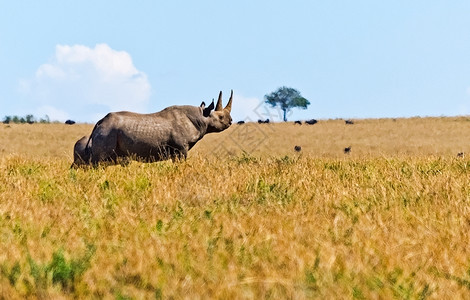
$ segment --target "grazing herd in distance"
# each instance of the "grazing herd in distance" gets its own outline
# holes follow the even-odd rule
[[[312,119],[303,121],[305,123],[304,124],[311,125],[318,123],[319,122],[315,119]],[[268,124],[270,123],[270,119],[260,120],[262,119],[260,119],[256,122],[259,124]],[[72,120],[68,120],[64,122],[66,123],[64,124],[72,125],[76,123],[76,122]],[[350,120],[345,120],[345,124],[348,125],[353,125],[354,123],[354,121]],[[302,122],[301,120],[296,120],[298,121],[294,121],[294,124],[302,125],[303,124]],[[240,125],[247,123],[248,122],[241,120],[243,121],[238,121],[237,124]]]
[[[311,120],[306,120],[302,122],[303,121],[299,120],[294,121],[294,124],[303,125],[301,124],[313,125],[319,122],[315,119],[309,119]],[[270,119],[260,120],[262,119],[260,119],[256,122],[259,124],[268,124],[270,123]],[[345,124],[348,125],[353,125],[355,121],[351,120],[345,120]],[[250,122],[242,121],[238,121],[237,123],[238,125],[242,125]]]

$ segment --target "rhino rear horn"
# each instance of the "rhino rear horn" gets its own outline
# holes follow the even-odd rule
[[[229,113],[231,112],[232,102],[233,94],[233,90],[231,90],[231,95],[229,100],[225,108],[225,111],[226,109]]]
[[[217,103],[215,110],[216,111],[221,111],[223,110],[222,105],[222,91],[220,91]]]

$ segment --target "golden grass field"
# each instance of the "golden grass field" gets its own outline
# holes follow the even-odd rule
[[[457,153],[470,151],[470,117],[430,118],[356,120],[354,125],[345,125],[344,120],[322,120],[313,126],[288,124],[256,124],[234,125],[224,132],[207,135],[191,151],[187,160],[177,162],[139,163],[89,169],[70,169],[74,142],[91,131],[93,125],[33,124],[0,126],[0,299],[40,298],[45,299],[80,298],[131,299],[306,299],[470,299],[470,159]],[[352,153],[346,155],[342,150],[349,145]],[[296,144],[303,148],[300,152],[293,151]]]

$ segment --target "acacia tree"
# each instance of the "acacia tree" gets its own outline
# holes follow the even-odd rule
[[[269,94],[265,95],[265,103],[269,104],[273,107],[279,106],[283,112],[283,119],[286,123],[287,119],[287,114],[292,108],[297,107],[302,109],[306,109],[310,103],[308,100],[301,96],[300,92],[293,88],[283,86],[279,88],[275,91]]]

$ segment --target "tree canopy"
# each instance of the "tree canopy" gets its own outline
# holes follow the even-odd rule
[[[297,107],[302,109],[306,109],[310,103],[307,99],[301,96],[300,92],[293,88],[284,86],[279,88],[275,91],[269,94],[265,95],[265,102],[269,104],[273,107],[278,106],[283,112],[283,120],[287,122],[287,113],[293,108]]]
[[[5,124],[15,123],[18,124],[22,124],[26,123],[31,124],[39,122],[40,123],[50,123],[50,119],[46,114],[45,119],[41,118],[38,120],[31,114],[29,114],[24,117],[22,117],[15,115],[11,116],[9,115],[5,116],[2,122]]]

